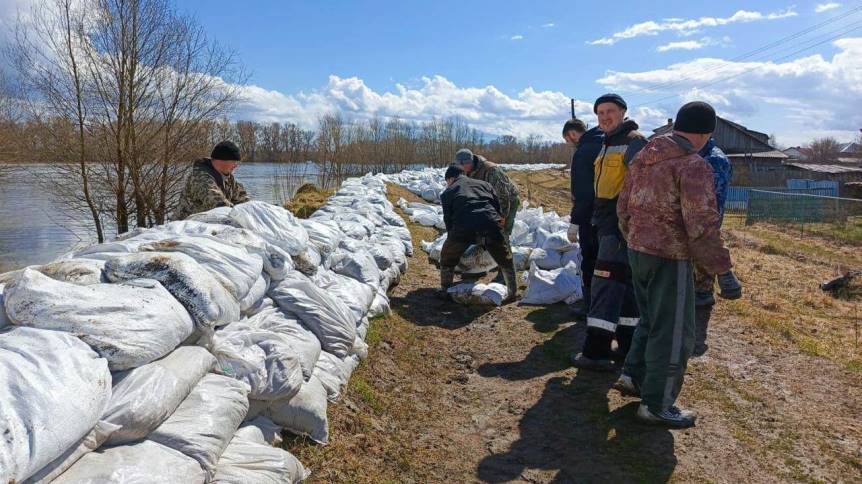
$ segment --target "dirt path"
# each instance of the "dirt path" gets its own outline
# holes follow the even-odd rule
[[[731,231],[734,257],[749,296],[741,301],[718,304],[713,320],[708,357],[692,361],[680,404],[700,410],[697,428],[673,432],[639,425],[634,418],[637,400],[622,398],[610,388],[615,376],[577,372],[568,365],[569,354],[582,346],[585,324],[573,321],[565,306],[472,309],[439,302],[432,296],[439,274],[419,249],[419,241],[433,238],[434,230],[412,225],[416,251],[410,269],[392,295],[393,315],[373,321],[369,338],[371,359],[354,374],[344,404],[331,407],[332,444],[324,449],[293,441],[290,447],[314,472],[312,482],[810,482],[859,482],[862,478],[862,369],[851,326],[843,318],[821,316],[862,310],[858,301],[836,301],[809,288],[834,270],[817,261],[765,251],[748,233]],[[557,173],[531,175],[529,190],[533,200],[561,210],[568,201]],[[392,189],[389,196],[416,199],[403,190]],[[522,194],[527,192],[524,178],[518,177]]]

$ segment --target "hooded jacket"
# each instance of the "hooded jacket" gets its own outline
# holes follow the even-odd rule
[[[699,155],[709,163],[713,171],[717,205],[720,217],[720,223],[723,218],[725,203],[726,203],[728,187],[733,173],[732,165],[725,154],[716,144],[714,138],[710,138],[707,144],[699,151]]]
[[[500,205],[492,187],[488,183],[461,175],[441,195],[441,202],[445,226],[449,237],[454,240],[471,241],[475,238],[477,234],[499,232],[502,228],[501,224]]]
[[[597,127],[593,127],[582,135],[572,158],[570,188],[573,205],[571,213],[571,223],[579,225],[585,225],[590,223],[592,217],[595,194],[594,185],[594,163],[603,146],[604,133]]]
[[[710,274],[719,274],[729,271],[732,266],[728,250],[724,247],[721,237],[712,169],[692,148],[686,139],[670,135],[653,138],[632,161],[619,198],[617,207],[620,229],[631,249],[648,254],[669,259],[690,260]]]
[[[222,206],[232,207],[237,204],[246,202],[250,200],[243,185],[235,179],[233,175],[222,175],[212,165],[210,158],[202,158],[194,162],[178,205],[174,213],[174,220],[181,220],[192,214],[205,211]]]
[[[617,200],[623,185],[630,162],[646,143],[645,137],[637,131],[638,125],[635,121],[626,119],[613,131],[605,135],[603,145],[594,162],[594,184],[595,196],[592,223],[598,227],[598,232],[600,236],[617,230],[617,213],[616,208]]]

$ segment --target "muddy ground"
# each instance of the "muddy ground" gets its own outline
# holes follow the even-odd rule
[[[314,471],[311,482],[819,482],[862,482],[862,350],[858,338],[862,303],[856,297],[836,298],[821,292],[817,285],[847,267],[862,268],[862,249],[836,242],[800,237],[773,227],[746,227],[730,219],[725,232],[746,295],[741,301],[720,301],[714,313],[707,356],[691,361],[679,404],[701,412],[696,428],[676,432],[640,425],[634,418],[638,402],[609,389],[616,376],[575,371],[569,364],[569,355],[582,347],[586,325],[573,319],[564,305],[475,309],[440,302],[433,297],[439,274],[418,247],[437,234],[433,229],[411,225],[416,253],[404,278],[392,293],[392,315],[374,320],[369,335],[370,357],[353,376],[344,402],[330,407],[331,445],[319,448],[296,439],[287,446]],[[530,201],[564,213],[568,212],[567,177],[560,171],[512,175]],[[392,186],[389,197],[418,200],[406,191]]]

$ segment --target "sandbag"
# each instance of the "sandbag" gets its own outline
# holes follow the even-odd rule
[[[503,301],[508,296],[508,290],[504,285],[496,283],[483,284],[465,283],[461,283],[449,288],[448,291],[454,301],[466,305],[488,305],[501,306]]]
[[[516,271],[521,271],[525,270],[529,268],[529,262],[533,249],[529,247],[516,247],[512,247],[513,264]]]
[[[141,279],[121,284],[97,284],[82,286],[56,281],[34,270],[26,269],[16,280],[5,288],[6,307],[9,318],[17,325],[68,332],[80,338],[108,361],[111,369],[117,371],[141,366],[167,354],[193,333],[194,325],[187,311],[157,281]]]
[[[521,304],[529,304],[542,305],[553,304],[576,296],[579,300],[582,295],[582,282],[577,264],[570,263],[565,267],[549,271],[540,270],[535,264],[531,264],[530,270],[527,276],[527,287],[521,299]]]
[[[180,405],[171,417],[150,434],[149,440],[181,452],[185,455],[196,460],[207,475],[207,482],[214,476],[217,461],[247,413],[249,405],[247,396],[249,390],[246,384],[226,376],[208,374],[196,385],[189,395]]]
[[[68,333],[30,328],[14,327],[0,334],[0,393],[3,399],[0,412],[0,482],[22,482],[78,445],[96,424],[111,394],[111,378],[107,362],[81,341]]]
[[[367,335],[370,325],[370,321],[367,316],[361,321],[357,327],[357,336],[364,341],[367,339]]]
[[[317,271],[322,262],[322,259],[320,255],[313,246],[308,246],[303,252],[293,257],[294,265],[297,271],[310,277],[314,275]]]
[[[88,285],[109,282],[103,273],[104,261],[88,259],[66,259],[35,267],[41,273],[56,280],[81,285]]]
[[[555,232],[546,237],[543,243],[542,248],[548,251],[566,252],[576,247],[576,245],[569,241],[569,238],[567,232]]]
[[[320,220],[308,219],[303,219],[299,220],[308,233],[309,243],[314,246],[322,257],[326,258],[337,249],[338,245],[345,236],[341,231],[336,221],[318,219]]]
[[[108,445],[120,445],[143,439],[167,419],[187,396],[204,375],[215,368],[216,358],[202,347],[184,346],[178,348],[164,358],[134,369],[114,374],[113,393],[101,419],[121,427],[108,438]]]
[[[257,279],[244,298],[238,301],[242,316],[248,314],[249,310],[259,304],[264,299],[269,288],[269,279],[264,275],[259,275]]]
[[[234,206],[230,213],[230,217],[240,225],[262,237],[269,242],[281,248],[294,257],[300,255],[307,247],[309,240],[307,231],[297,220],[293,214],[281,207],[260,201],[251,201]]]
[[[102,446],[111,435],[119,426],[103,421],[99,421],[96,426],[75,445],[71,447],[59,457],[25,481],[25,484],[47,484],[53,481],[72,466],[85,455]]]
[[[8,317],[6,313],[5,306],[5,295],[4,297],[5,284],[0,283],[0,329],[11,324],[11,322]]]
[[[279,309],[275,307],[270,307],[243,321],[247,325],[277,333],[286,337],[297,354],[305,381],[311,376],[312,372],[322,350],[319,338],[298,320],[288,317]]]
[[[308,478],[310,474],[295,456],[282,449],[273,447],[264,443],[256,442],[237,435],[231,441],[222,454],[216,469],[215,477],[212,482],[226,484],[269,484],[298,483]]]
[[[110,259],[105,266],[105,271],[110,281],[122,281],[139,278],[158,280],[189,312],[198,329],[205,332],[214,326],[227,324],[240,319],[239,305],[236,299],[206,270],[192,258],[182,253],[147,252],[123,255]]]
[[[344,358],[340,358],[328,352],[322,352],[320,358],[317,363],[314,374],[316,376],[327,391],[327,397],[331,402],[336,402],[340,400],[346,387],[350,377],[359,363],[359,357],[356,355],[349,355]]]
[[[308,382],[303,385],[299,393],[289,400],[279,400],[271,403],[269,407],[264,410],[263,414],[295,435],[306,436],[313,441],[319,444],[326,445],[329,437],[327,411],[327,391],[316,375],[312,375]]]
[[[263,416],[258,416],[240,425],[234,437],[240,437],[244,439],[265,444],[276,447],[280,447],[283,441],[281,434],[283,428],[268,418]]]
[[[266,296],[257,301],[256,303],[247,309],[241,312],[241,315],[247,318],[258,314],[262,311],[266,309],[274,307],[274,303],[270,297]]]
[[[286,314],[293,315],[304,323],[320,340],[322,348],[341,357],[346,356],[354,341],[357,319],[346,305],[318,287],[306,277],[299,274],[286,279],[270,290],[269,295]]]
[[[360,249],[353,252],[349,252],[340,248],[330,258],[331,266],[331,270],[339,274],[347,276],[374,287],[378,286],[381,278],[380,271],[372,255],[365,249]]]
[[[562,254],[561,261],[561,266],[564,267],[570,263],[573,263],[579,267],[580,267],[582,260],[582,256],[580,248],[577,244],[573,244],[574,246],[572,249],[567,251]]]
[[[217,207],[207,211],[194,214],[187,217],[186,220],[192,221],[196,221],[204,223],[220,224],[225,225],[239,227],[239,224],[230,217],[230,212],[233,207],[221,206],[222,207]]]
[[[218,361],[221,373],[244,382],[250,386],[249,397],[259,400],[272,400],[291,397],[297,393],[303,382],[303,376],[298,354],[291,344],[289,338],[274,332],[253,327],[238,321],[229,325],[214,334],[211,350]]]
[[[378,290],[368,312],[368,316],[372,318],[387,315],[391,312],[390,301],[384,290]]]
[[[207,475],[196,461],[175,450],[151,441],[147,440],[134,444],[100,449],[85,455],[74,465],[52,483],[57,484],[103,484],[112,483],[135,484],[204,484]]]
[[[213,238],[204,237],[178,236],[169,239],[143,244],[139,249],[140,251],[181,253],[190,257],[196,261],[220,283],[224,286],[237,301],[242,300],[261,276],[263,269],[263,259],[260,255],[249,253],[245,248],[221,242]]]
[[[368,311],[374,299],[377,288],[363,283],[355,279],[327,270],[320,270],[312,280],[319,288],[324,289],[327,293],[343,302],[352,312],[357,320],[361,319]]]
[[[557,269],[561,267],[562,254],[556,250],[536,248],[532,251],[529,260],[530,264],[535,263],[540,269],[549,270]]]

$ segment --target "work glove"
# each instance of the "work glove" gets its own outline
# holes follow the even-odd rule
[[[722,299],[739,299],[742,295],[742,285],[731,270],[718,276],[718,282],[720,290],[719,294]]]
[[[570,224],[567,231],[567,237],[570,243],[577,243],[579,240],[579,226],[575,224]]]

